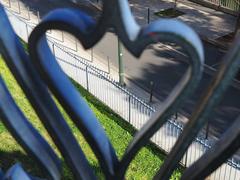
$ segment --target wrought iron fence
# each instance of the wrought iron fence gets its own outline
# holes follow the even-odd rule
[[[239,14],[238,13],[240,9],[240,1],[238,0],[189,0],[191,1],[202,4],[207,6],[212,7],[215,9],[221,10],[224,11],[235,14]]]
[[[240,1],[238,0],[220,0],[219,4],[221,7],[225,7],[234,11],[239,11],[240,5]]]
[[[227,12],[238,12],[240,9],[240,1],[238,0],[190,0],[188,1],[192,1],[196,3],[201,3],[199,4],[205,5],[210,7],[214,7],[216,9],[223,10],[227,10]],[[92,2],[100,6],[101,6],[101,1],[95,0],[89,0]],[[181,2],[181,0],[176,1],[179,2]],[[186,0],[182,0],[183,3]]]
[[[85,88],[91,93],[132,125],[137,129],[140,129],[156,110],[152,107],[129,91],[125,88],[121,86],[105,72],[88,63],[89,60],[80,57],[68,52],[68,48],[54,41],[49,39],[48,42],[55,56],[65,73]],[[178,121],[172,116],[168,121],[151,139],[156,144],[167,153],[171,150],[176,141],[176,140],[183,130],[183,124]],[[210,141],[200,137],[197,137],[185,154],[181,160],[182,164],[188,167],[206,152],[211,146]],[[237,180],[240,176],[240,164],[233,159],[230,159],[211,175],[209,179],[230,179]],[[22,38],[26,40],[33,26],[29,24],[12,13],[13,12],[7,11],[11,16],[12,23],[18,28],[15,28],[17,34]]]
[[[87,60],[83,58],[77,58],[63,49],[65,48],[55,42],[53,45],[51,41],[50,44],[54,47],[55,55],[59,63],[64,71],[72,78],[105,104],[124,119],[134,126],[136,129],[140,129],[142,126],[151,116],[156,110],[152,107],[136,96],[130,92],[125,88],[121,86],[106,73],[93,66],[88,64]],[[173,115],[168,121],[151,139],[158,146],[167,153],[171,150],[176,141],[176,140],[181,133],[183,129],[183,124],[176,120]],[[192,144],[187,151],[181,161],[183,165],[188,167],[200,157],[211,147],[211,143],[206,139],[199,137]],[[227,163],[223,165],[208,178],[213,179],[230,179],[237,180],[240,174],[240,166],[234,159],[230,159]]]

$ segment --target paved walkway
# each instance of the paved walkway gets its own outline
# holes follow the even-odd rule
[[[194,29],[201,36],[213,40],[217,38],[227,34],[233,31],[234,27],[233,25],[235,21],[235,17],[215,10],[210,9],[189,1],[185,0],[180,0],[177,4],[177,10],[181,10],[185,14],[175,18],[184,22]],[[135,14],[136,18],[139,22],[143,24],[147,22],[147,8],[150,8],[151,16],[151,20],[155,20],[159,18],[158,16],[154,15],[154,12],[165,9],[173,7],[174,4],[172,2],[161,0],[129,0],[130,4],[132,8],[133,14]]]
[[[234,25],[237,18],[233,16],[219,11],[214,10],[192,2],[188,0],[178,0],[177,5],[177,9],[185,14],[175,18],[184,22],[194,29],[201,37],[203,39],[221,46],[217,40],[220,37],[228,34],[234,31]],[[139,24],[143,25],[147,24],[147,20],[148,8],[150,9],[150,21],[159,19],[160,18],[153,13],[165,9],[172,8],[174,5],[173,1],[161,0],[128,0],[131,7],[132,13],[134,14],[135,18]],[[99,7],[96,0],[90,0],[97,7]]]

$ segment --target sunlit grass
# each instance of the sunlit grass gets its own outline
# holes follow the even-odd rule
[[[104,128],[110,140],[114,147],[119,158],[120,159],[123,154],[135,131],[133,127],[127,123],[117,115],[95,98],[79,85],[73,82],[76,87],[85,99],[96,116]],[[2,123],[0,121],[0,167],[5,171],[15,163],[17,162],[21,162],[25,170],[36,176],[44,177],[44,174],[39,167],[23,150],[9,133]],[[131,164],[126,175],[126,179],[151,179],[162,164],[164,156],[157,148],[152,145],[149,145],[142,149]],[[21,109],[25,115],[30,121],[48,141],[56,152],[61,156],[38,117],[35,113],[29,102],[8,69],[2,59],[0,59],[0,69],[1,75],[9,89],[17,104]],[[81,134],[58,103],[56,102],[66,120],[86,155],[90,164],[94,169],[99,179],[103,179],[103,176],[97,160],[95,156]],[[60,157],[63,162],[64,171],[63,174],[63,179],[71,179],[73,178],[71,173],[64,161],[62,157]],[[180,171],[176,171],[172,177],[172,179],[179,179],[180,175]]]

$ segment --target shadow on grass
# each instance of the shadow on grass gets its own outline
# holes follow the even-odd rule
[[[13,151],[9,152],[4,151],[0,151],[0,165],[1,169],[5,172],[14,165],[14,164],[19,163],[23,166],[23,169],[31,174],[31,175],[39,177],[44,178],[43,175],[45,174],[44,172],[33,159],[29,156],[20,151]]]
[[[45,178],[47,178],[43,176],[46,174],[44,170],[29,156],[20,151],[14,151],[8,152],[4,151],[0,151],[0,167],[2,170],[2,171],[6,173],[14,164],[19,163],[20,163],[24,170],[30,174],[30,175],[36,177]],[[64,180],[70,180],[74,179],[73,175],[68,167],[61,158],[62,164],[63,172],[62,172]],[[98,177],[103,177],[103,175],[100,167],[96,164],[90,164],[92,168],[97,176]]]

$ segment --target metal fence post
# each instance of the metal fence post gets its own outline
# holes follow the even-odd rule
[[[87,91],[89,91],[89,87],[88,76],[88,66],[86,64],[86,83]]]
[[[148,8],[147,11],[147,22],[149,25],[150,21],[150,8]]]
[[[26,31],[27,37],[28,39],[29,34],[28,30],[28,26],[25,22]]]
[[[10,9],[11,7],[11,0],[8,0],[8,5]]]
[[[91,48],[91,62],[93,62],[93,48]]]
[[[210,126],[210,124],[208,120],[206,127],[205,138],[206,139],[208,139],[209,132]]]
[[[77,75],[78,69],[76,56],[74,54],[74,60],[75,64],[74,62],[75,68],[74,66],[75,70],[75,78],[74,78],[77,83]]]
[[[186,151],[185,162],[185,167],[187,167],[187,163],[188,155],[188,150]]]
[[[30,20],[30,9],[27,5],[27,8],[28,20]]]
[[[178,119],[178,112],[175,112],[175,119]]]
[[[152,81],[150,81],[150,92],[149,103],[153,102],[152,101],[153,93],[154,86],[154,82]]]
[[[55,58],[55,47],[53,42],[52,47],[52,51]]]
[[[40,14],[38,10],[37,12],[37,16],[38,24],[40,21]]]
[[[130,94],[128,99],[129,105],[129,119],[128,117],[129,120],[129,124],[131,120],[131,98]]]
[[[122,59],[123,54],[122,49],[123,51],[122,46],[122,45],[119,38],[117,38],[117,46],[118,44],[117,48],[119,49],[117,49],[118,53],[117,51],[118,56],[119,76],[119,83],[122,87],[123,86],[125,85],[124,78],[124,68],[123,57]]]
[[[107,56],[108,69],[108,74],[110,74],[110,63],[109,56]]]
[[[17,0],[18,8],[18,14],[21,14],[20,6],[20,2],[18,1]]]
[[[65,32],[61,31],[62,37],[62,42],[64,42],[64,33]]]
[[[75,40],[76,52],[78,52],[78,47],[77,43],[78,41],[76,37]]]

